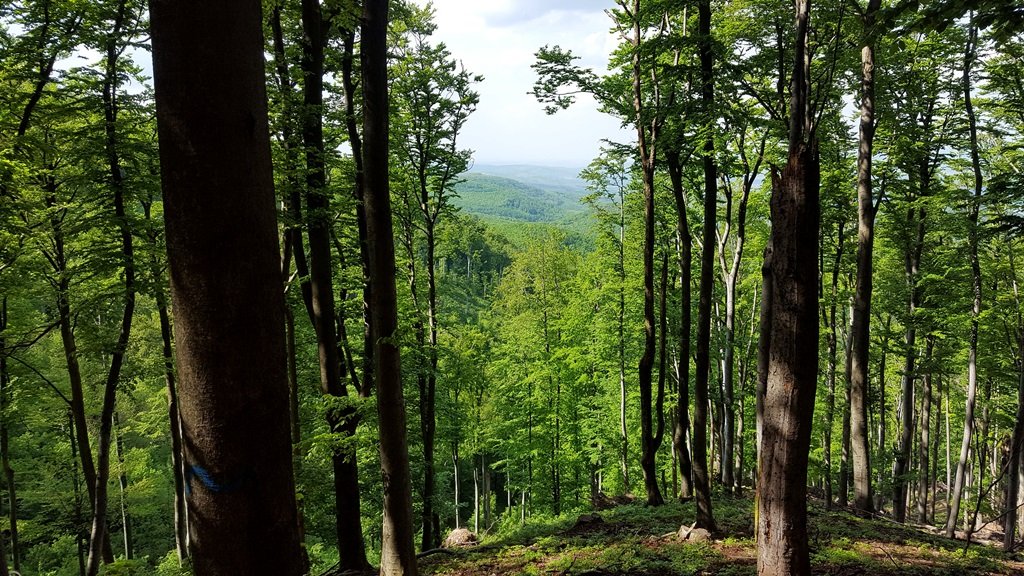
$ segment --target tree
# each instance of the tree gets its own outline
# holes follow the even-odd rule
[[[697,525],[711,531],[716,529],[711,504],[711,490],[706,451],[707,435],[708,384],[710,377],[710,339],[711,305],[714,276],[714,260],[717,206],[718,169],[715,154],[713,130],[714,98],[714,59],[711,41],[711,0],[701,0],[698,5],[698,24],[702,118],[706,133],[701,154],[704,174],[704,215],[697,327],[692,455],[694,489],[697,500]]]
[[[871,513],[873,509],[867,411],[869,378],[870,323],[873,265],[874,223],[877,207],[872,190],[872,159],[875,129],[875,47],[879,32],[876,27],[881,0],[870,0],[862,15],[864,30],[861,53],[860,114],[857,177],[858,235],[856,282],[851,323],[850,394],[851,442],[854,473],[854,508],[863,513]]]
[[[301,566],[287,412],[283,299],[281,292],[262,53],[260,2],[240,1],[214,4],[199,2],[155,3],[151,9],[161,166],[180,384],[180,409],[189,495],[189,519],[195,570],[203,574],[300,574]],[[202,101],[195,98],[194,86],[209,88]]]
[[[422,533],[422,548],[426,549],[440,545],[439,523],[435,510],[435,453],[439,322],[437,277],[438,225],[453,212],[452,199],[459,174],[467,170],[471,151],[458,149],[457,141],[463,127],[480,98],[472,87],[483,79],[473,75],[454,59],[443,43],[432,47],[427,40],[434,27],[428,22],[422,29],[413,28],[408,34],[408,45],[395,66],[392,91],[395,108],[393,117],[402,119],[394,127],[397,153],[412,174],[410,186],[400,189],[408,211],[402,218],[404,237],[409,260],[410,288],[418,317],[414,324],[417,345],[426,357],[426,365],[416,373],[420,399],[420,425],[423,443],[424,476],[421,495],[423,504]],[[416,266],[418,258],[413,246],[417,232],[422,234],[425,247],[423,262],[426,272],[426,310],[422,309],[418,292]],[[425,331],[420,317],[425,316],[427,326]]]
[[[806,506],[806,490],[808,455],[817,378],[817,357],[805,351],[818,349],[818,330],[816,296],[817,282],[819,206],[819,156],[811,98],[810,56],[808,43],[810,0],[795,0],[795,45],[790,94],[789,144],[787,164],[781,173],[772,169],[772,222],[770,275],[764,279],[772,284],[770,302],[763,302],[762,306],[771,308],[769,352],[757,494],[758,574],[763,575],[810,575]]]
[[[363,91],[363,177],[369,259],[369,281],[374,287],[370,304],[372,331],[376,336],[374,355],[380,427],[380,446],[381,468],[384,482],[383,527],[380,571],[383,576],[402,575],[415,576],[417,572],[413,543],[413,526],[410,477],[406,436],[406,418],[401,379],[401,360],[397,340],[397,300],[394,274],[395,262],[388,168],[389,113],[387,51],[388,0],[366,0],[363,7],[361,64]]]

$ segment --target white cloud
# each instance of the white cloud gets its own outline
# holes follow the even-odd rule
[[[602,138],[625,139],[630,135],[621,131],[617,120],[599,112],[592,99],[584,97],[569,109],[552,116],[546,115],[541,104],[529,94],[537,77],[530,66],[538,49],[547,44],[563,46],[581,57],[580,63],[600,71],[605,70],[609,47],[616,43],[609,33],[609,20],[595,0],[561,0],[545,2],[541,0],[503,0],[483,2],[467,0],[434,0],[436,29],[434,41],[443,41],[455,57],[463,61],[470,71],[486,76],[479,87],[480,105],[464,129],[461,144],[476,151],[475,160],[485,163],[533,163],[553,165],[582,166],[597,154]]]

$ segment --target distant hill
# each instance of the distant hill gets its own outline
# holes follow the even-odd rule
[[[469,173],[507,178],[545,190],[566,193],[578,199],[587,194],[586,183],[579,176],[580,168],[527,165],[509,165],[475,164]]]
[[[551,228],[557,228],[567,233],[572,242],[584,246],[589,245],[593,231],[593,218],[590,212],[579,200],[588,193],[584,182],[577,177],[577,169],[523,165],[478,165],[460,177],[464,180],[456,188],[458,195],[454,202],[463,212],[479,217],[516,245],[523,246],[533,238]]]
[[[542,187],[515,179],[482,173],[471,172],[463,175],[464,180],[456,187],[459,197],[455,202],[463,211],[483,217],[491,217],[528,222],[547,222],[554,223],[584,212],[584,208],[579,201],[579,195],[558,185]]]

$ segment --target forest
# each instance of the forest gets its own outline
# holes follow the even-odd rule
[[[479,105],[482,77],[435,37],[434,7],[414,0],[10,0],[0,4],[0,530],[0,576],[476,574],[1021,574],[1024,516],[1024,7],[1011,0],[606,0],[611,45],[607,69],[586,68],[571,46],[536,46],[531,104],[557,115],[587,97],[631,132],[628,141],[607,140],[574,184],[547,167],[478,171],[461,135]]]

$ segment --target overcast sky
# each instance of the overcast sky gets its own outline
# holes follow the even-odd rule
[[[599,112],[591,99],[582,97],[569,109],[550,116],[529,92],[536,78],[530,66],[534,61],[534,53],[544,44],[559,45],[582,57],[581,64],[603,71],[615,40],[609,33],[610,22],[603,10],[606,4],[597,0],[434,0],[436,30],[433,40],[445,43],[455,58],[462,60],[470,72],[484,75],[485,79],[477,88],[481,104],[465,126],[461,146],[474,150],[475,162],[486,164],[509,164],[524,163],[556,166],[583,167],[596,155],[603,137],[621,141],[630,136],[619,129],[619,122]]]

